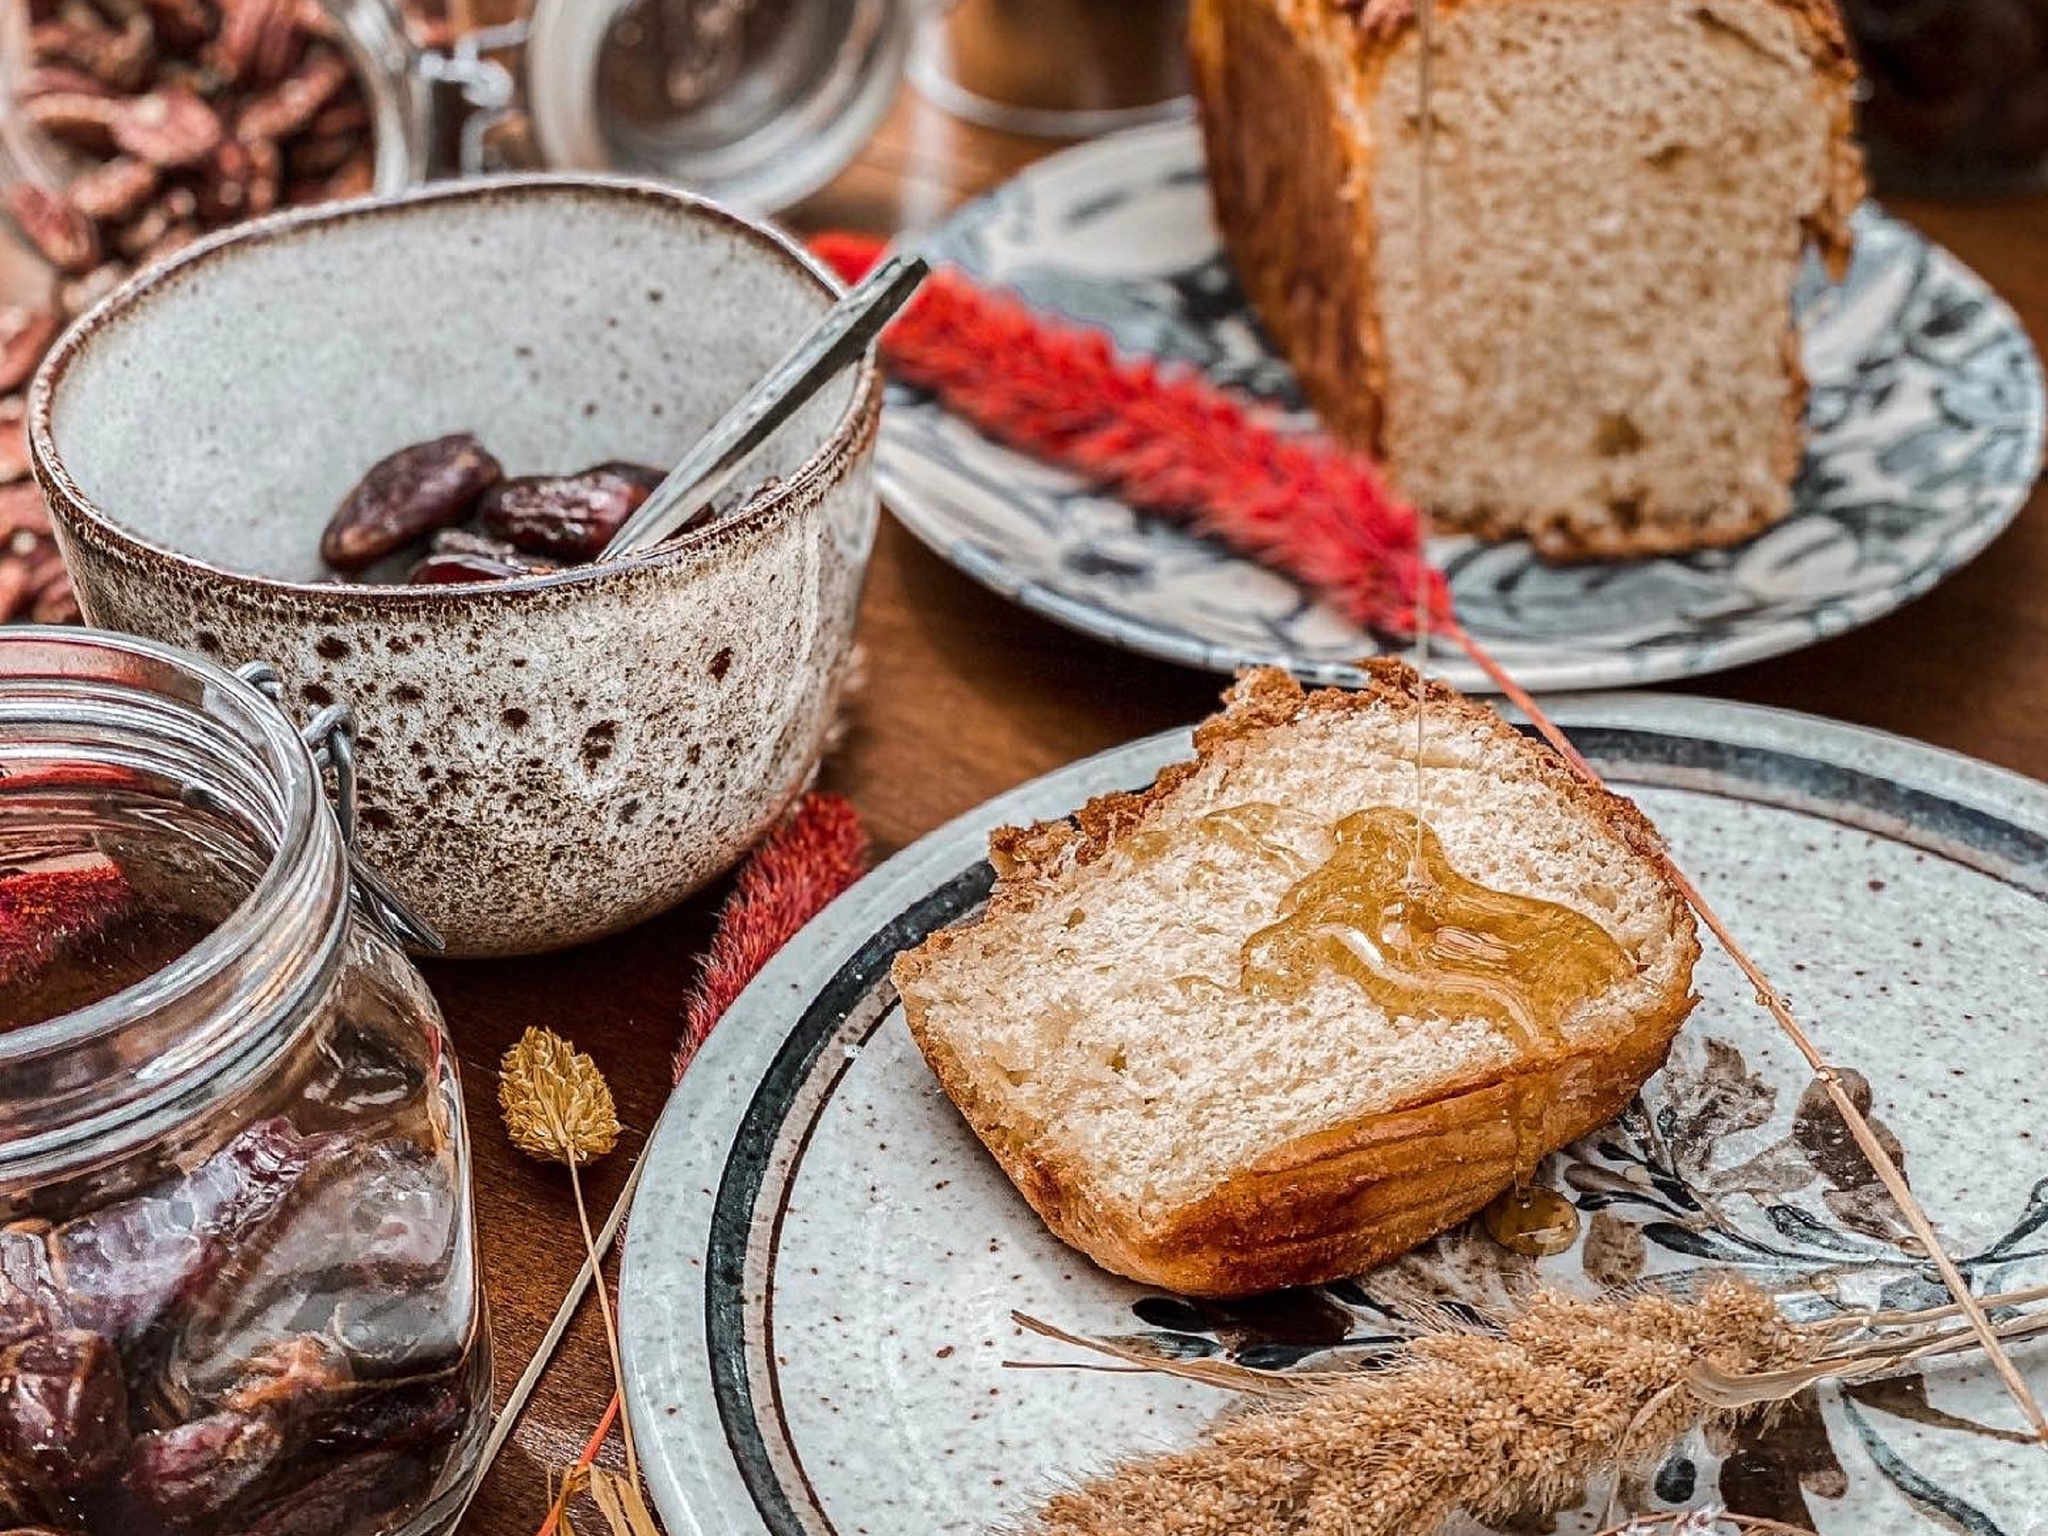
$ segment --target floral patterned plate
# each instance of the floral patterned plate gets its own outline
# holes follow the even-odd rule
[[[1808,446],[1791,519],[1732,551],[1555,568],[1536,560],[1526,545],[1435,539],[1431,557],[1447,572],[1463,622],[1530,688],[1620,687],[1703,673],[1798,648],[1878,617],[1921,593],[1974,556],[2019,512],[2040,468],[2047,411],[2039,362],[2018,320],[1976,275],[1905,226],[1866,206],[1857,217],[1858,253],[1846,284],[1831,288],[1814,265],[1798,291],[1811,396]],[[1317,682],[1355,683],[1354,660],[1378,644],[1284,579],[1162,521],[1142,517],[1078,479],[992,444],[924,394],[897,387],[885,414],[877,461],[886,503],[927,545],[980,582],[1062,623],[1133,650],[1217,671],[1270,661]],[[1112,136],[1048,159],[964,210],[922,243],[930,254],[1018,292],[1038,307],[1111,332],[1128,351],[1185,362],[1311,426],[1289,373],[1259,331],[1217,246],[1196,129],[1184,121]],[[1489,686],[1459,653],[1445,652],[1435,667],[1460,688]]]
[[[1136,1336],[1163,1352],[1286,1366],[1383,1342],[1425,1297],[1494,1301],[1533,1270],[1559,1285],[1597,1287],[1726,1267],[1798,1298],[1799,1309],[1930,1303],[1941,1293],[1802,1070],[1725,957],[1710,953],[1695,978],[1703,998],[1668,1063],[1622,1120],[1546,1162],[1540,1176],[1577,1206],[1583,1232],[1570,1252],[1541,1261],[1517,1258],[1465,1228],[1374,1274],[1227,1307],[1188,1301],[1108,1276],[1049,1236],[941,1094],[906,1032],[886,970],[894,953],[975,910],[991,883],[983,852],[990,827],[1064,813],[1092,794],[1137,786],[1188,749],[1176,734],[1123,747],[1022,787],[933,834],[865,880],[798,936],[735,1005],[670,1102],[649,1150],[626,1251],[622,1303],[630,1409],[659,1509],[674,1536],[965,1536],[1002,1529],[1060,1480],[1189,1436],[1229,1399],[1185,1380],[1092,1371],[1006,1369],[1006,1361],[1073,1361],[1073,1352],[1018,1332],[1012,1308],[1084,1334]],[[1875,1114],[1974,1285],[1987,1292],[2048,1282],[2048,1043],[2048,787],[1926,747],[1835,723],[1698,699],[1580,696],[1557,706],[1581,746],[1647,810],[1836,1057],[1871,1074]],[[1716,1501],[1839,1536],[2048,1536],[2048,1453],[2025,1447],[2016,1415],[1985,1368],[1959,1362],[1904,1381],[1803,1397],[1764,1433],[1685,1444],[1627,1497],[1641,1511]],[[2021,1361],[2048,1394],[2048,1345]],[[1561,1520],[1561,1533],[1592,1531],[1591,1510]]]

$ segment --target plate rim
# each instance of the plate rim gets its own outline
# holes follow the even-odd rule
[[[1948,248],[1871,200],[1862,205],[1867,214],[1898,228],[1969,277],[2005,329],[2022,340],[2030,385],[2025,454],[2033,469],[2028,484],[1999,516],[1988,517],[1950,548],[1942,565],[1913,579],[1829,602],[1823,623],[1786,617],[1715,645],[1661,648],[1645,666],[1630,666],[1625,651],[1584,661],[1521,664],[1516,675],[1533,691],[1637,688],[1713,674],[1800,650],[1873,623],[1925,595],[1979,557],[2024,511],[2048,461],[2048,373],[2031,334],[1999,290]],[[893,517],[938,558],[1000,596],[1071,631],[1135,654],[1221,674],[1252,665],[1279,665],[1311,685],[1359,686],[1363,677],[1355,665],[1254,652],[1179,635],[1148,621],[1075,600],[951,537],[892,460],[891,411],[885,407],[877,444],[876,475],[883,503]],[[1003,200],[1056,175],[1070,175],[1089,162],[1160,153],[1200,137],[1192,119],[1171,119],[1100,136],[1041,158],[947,214],[939,224],[904,242],[919,249],[948,239],[959,228],[991,216]],[[1463,691],[1490,695],[1498,691],[1485,673],[1461,656],[1436,659],[1431,670]],[[908,453],[899,434],[894,452]]]
[[[703,1302],[705,1243],[716,1188],[703,1189],[705,1221],[696,1221],[670,1201],[666,1185],[723,1181],[732,1142],[762,1078],[820,985],[834,977],[891,917],[978,859],[993,826],[1066,814],[1093,792],[1130,787],[1192,752],[1191,728],[1177,728],[1099,752],[1022,783],[951,819],[899,851],[835,900],[779,952],[735,1001],[667,1102],[645,1145],[621,1263],[619,1316],[625,1371],[625,1401],[657,1512],[674,1536],[766,1536],[750,1491],[729,1454],[706,1460],[688,1431],[668,1432],[685,1414],[665,1401],[679,1384],[715,1418]],[[1678,694],[1583,692],[1548,699],[1545,707],[1565,728],[1617,728],[1784,754],[1863,772],[2048,835],[2048,783],[1917,739],[1781,708]]]

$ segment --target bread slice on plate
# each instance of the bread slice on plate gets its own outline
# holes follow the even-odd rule
[[[1430,240],[1421,244],[1418,35],[1414,0],[1193,0],[1190,42],[1218,223],[1245,290],[1331,430],[1387,465],[1402,491],[1446,526],[1497,539],[1525,534],[1546,557],[1602,557],[1692,549],[1744,539],[1788,513],[1806,393],[1790,296],[1802,251],[1813,245],[1840,268],[1863,179],[1851,133],[1854,66],[1833,0],[1437,0]]]
[[[990,850],[999,877],[984,914],[898,957],[893,970],[911,1030],[943,1088],[1051,1231],[1112,1271],[1189,1294],[1238,1295],[1354,1274],[1399,1254],[1480,1208],[1543,1155],[1609,1121],[1657,1066],[1689,1008],[1698,943],[1689,911],[1654,855],[1657,834],[1630,801],[1587,784],[1488,709],[1432,683],[1422,713],[1424,856],[1440,874],[1435,948],[1414,949],[1385,901],[1415,858],[1417,678],[1400,663],[1374,661],[1365,690],[1305,692],[1279,670],[1248,672],[1196,734],[1196,759],[1166,769],[1150,789],[1095,799],[1071,820],[997,832]]]

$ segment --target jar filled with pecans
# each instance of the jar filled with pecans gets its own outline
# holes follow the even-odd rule
[[[21,627],[0,632],[0,1528],[128,1536],[322,1532],[322,1536],[421,1536],[449,1528],[473,1471],[488,1416],[491,1350],[475,1260],[466,1133],[457,1075],[439,1013],[399,941],[428,939],[350,849],[353,761],[345,709],[330,705],[300,730],[279,710],[263,668],[235,675],[152,643],[88,631]]]
[[[424,177],[432,87],[415,34],[437,27],[382,0],[0,0],[0,621],[71,622],[79,616],[40,496],[26,478],[25,386],[62,327],[138,269],[215,229],[285,206],[404,187]]]
[[[426,99],[399,11],[380,0],[0,0],[0,170],[7,213],[20,234],[58,275],[55,309],[65,317],[77,314],[134,270],[214,230],[277,208],[402,187],[422,177]]]

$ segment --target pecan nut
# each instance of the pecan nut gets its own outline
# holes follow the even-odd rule
[[[79,622],[82,616],[68,572],[60,569],[54,577],[33,594],[29,611],[30,621],[41,624],[71,624]]]
[[[55,19],[35,25],[30,32],[30,51],[36,63],[73,66],[115,91],[133,91],[143,87],[155,62],[154,30],[147,15],[139,12],[127,18],[118,30],[107,25],[88,4],[67,4]]]
[[[378,463],[347,493],[327,527],[321,545],[322,558],[333,568],[347,573],[359,570],[435,530],[462,521],[485,492],[502,477],[502,469],[473,433],[461,432],[403,448]]]
[[[68,195],[73,207],[89,219],[99,223],[118,223],[134,217],[155,193],[160,180],[158,168],[146,161],[118,156],[84,172],[69,185]]]
[[[29,473],[29,458],[26,438],[25,397],[19,392],[0,398],[0,486],[12,486],[25,481]]]
[[[38,543],[51,537],[51,530],[48,511],[40,490],[30,481],[0,487],[0,551],[17,556],[32,554]]]
[[[5,197],[7,209],[29,242],[55,267],[66,273],[81,273],[90,269],[99,260],[100,244],[92,223],[62,196],[32,182],[19,182],[7,190]]]
[[[278,16],[289,17],[295,8],[295,0],[223,0],[219,29],[206,60],[219,75],[232,84],[244,84],[253,76],[258,56]]]
[[[121,104],[111,128],[114,143],[126,152],[162,169],[189,167],[205,160],[222,140],[224,128],[217,114],[192,89],[181,87],[159,89]]]
[[[0,391],[16,391],[26,383],[57,334],[60,324],[59,316],[48,309],[16,305],[0,308]]]
[[[347,61],[334,49],[325,45],[310,51],[304,63],[287,78],[243,108],[234,126],[238,138],[282,140],[304,129],[353,78]]]
[[[110,259],[83,276],[67,280],[59,287],[60,304],[66,314],[74,317],[83,313],[115,290],[130,274],[132,269],[124,262]]]
[[[219,20],[206,0],[141,0],[142,7],[150,17],[160,42],[168,48],[186,50],[203,43],[211,36]]]
[[[104,152],[113,145],[113,123],[119,111],[119,102],[113,97],[76,91],[41,93],[20,103],[23,115],[51,137],[67,145],[94,152]]]
[[[26,70],[14,90],[15,99],[24,103],[41,96],[56,94],[67,94],[106,97],[111,94],[99,80],[83,70],[61,64],[41,64]]]

